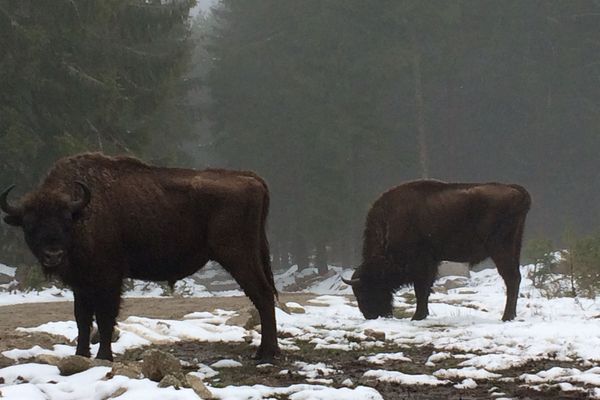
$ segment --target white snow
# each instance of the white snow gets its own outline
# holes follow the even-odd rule
[[[473,379],[469,378],[465,379],[460,383],[454,385],[455,388],[460,389],[473,389],[477,387],[479,385]]]
[[[7,266],[7,265],[0,263],[0,273],[6,275],[13,277],[15,276],[16,268]]]
[[[309,363],[297,361],[293,365],[299,368],[298,373],[303,376],[313,379],[323,376],[328,376],[335,373],[340,372],[329,366],[324,363],[309,364]]]
[[[456,368],[446,369],[441,369],[434,372],[433,374],[435,377],[449,379],[458,379],[469,378],[475,380],[488,380],[501,377],[501,374],[491,373],[485,369],[478,369],[474,367],[465,367],[467,368],[454,369]]]
[[[486,270],[474,273],[465,287],[432,294],[430,298],[430,316],[424,321],[411,321],[409,317],[415,308],[412,288],[401,289],[394,298],[395,307],[402,309],[408,317],[365,320],[357,307],[353,297],[340,296],[351,289],[339,282],[340,275],[349,276],[351,271],[337,271],[324,281],[312,283],[309,287],[326,294],[317,296],[302,306],[306,313],[293,315],[276,308],[280,344],[284,352],[294,352],[307,343],[315,349],[360,350],[355,359],[364,365],[364,377],[404,385],[447,385],[462,391],[472,389],[481,381],[515,382],[539,390],[556,387],[565,392],[587,390],[591,396],[600,398],[600,350],[600,300],[579,298],[544,298],[527,277],[528,267],[523,267],[517,319],[511,322],[500,322],[506,297],[503,283],[496,270]],[[128,391],[120,398],[163,398],[184,399],[191,394],[184,390],[158,389],[154,382],[116,377],[106,381],[101,380],[102,369],[94,368],[89,374],[80,376],[81,389],[68,377],[60,377],[54,367],[25,364],[0,370],[5,382],[0,388],[4,399],[32,398],[65,399],[107,397],[122,386]],[[258,345],[260,338],[258,332],[226,323],[236,312],[216,310],[189,314],[181,320],[173,320],[130,317],[119,323],[120,337],[113,347],[117,354],[136,346],[191,340],[206,342],[234,342],[246,347],[245,340],[251,340],[253,347]],[[285,368],[312,383],[279,388],[259,385],[210,388],[218,399],[258,399],[285,395],[292,399],[382,399],[375,389],[363,387],[337,389],[330,387],[335,382],[350,382],[339,378],[344,375],[343,367],[325,359],[317,363],[298,362]],[[74,346],[56,344],[51,350],[35,346],[30,349],[12,349],[2,354],[13,359],[28,359],[37,354],[51,354],[61,357],[74,353]],[[516,377],[505,370],[539,360],[574,363],[577,368],[556,367]],[[406,349],[425,345],[434,349],[424,365],[431,367],[440,364],[433,374],[417,374]],[[62,335],[72,340],[78,332],[74,321],[55,321],[23,331],[39,331]],[[54,288],[40,294],[20,294],[22,302],[37,296],[68,299],[69,293]],[[200,364],[197,374],[208,381],[221,376],[210,367]],[[367,328],[385,333],[385,343],[364,335]],[[280,283],[295,281],[294,271],[289,270],[277,277]],[[192,296],[214,293],[195,286],[198,290],[189,289]],[[370,369],[369,364],[388,365],[387,369]],[[0,304],[7,304],[8,293],[0,294]],[[444,368],[444,360],[453,360],[454,368]],[[403,369],[403,362],[411,363],[410,373]],[[310,279],[311,272],[306,270],[299,275]],[[29,382],[19,382],[14,379],[20,375]]]
[[[423,374],[406,374],[398,371],[378,370],[369,370],[363,375],[368,378],[374,378],[383,382],[391,382],[404,385],[428,385],[435,386],[448,384],[450,382],[446,380],[440,380],[434,376]]]
[[[359,386],[353,389],[347,388],[332,388],[320,385],[300,384],[285,387],[275,388],[261,385],[247,386],[230,386],[223,388],[210,388],[211,392],[216,398],[226,400],[254,400],[258,399],[271,398],[276,395],[288,395],[291,400],[383,400],[383,397],[374,389],[362,386]]]
[[[359,361],[363,360],[370,363],[379,365],[383,365],[388,361],[400,361],[411,362],[412,360],[404,355],[403,352],[399,352],[395,353],[380,353],[368,356],[363,356],[359,357]]]
[[[244,365],[238,361],[230,359],[222,359],[210,365],[211,368],[217,368],[215,369],[226,368],[230,368],[241,367]]]

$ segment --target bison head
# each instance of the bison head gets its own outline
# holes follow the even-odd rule
[[[354,273],[351,280],[342,278],[343,282],[351,286],[361,312],[366,319],[375,319],[379,317],[392,317],[392,310],[393,290],[387,282],[375,279],[367,274],[361,274],[361,269],[359,268]]]
[[[22,227],[27,244],[46,272],[50,272],[65,263],[72,245],[73,227],[74,221],[80,216],[82,211],[92,198],[89,188],[81,182],[74,182],[82,189],[82,196],[75,200],[64,194],[52,192],[39,192],[31,196],[21,204],[15,205],[9,204],[7,197],[10,192],[14,188],[14,184],[0,194],[0,209],[7,214],[3,219],[7,224]]]

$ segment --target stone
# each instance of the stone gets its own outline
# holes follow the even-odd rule
[[[75,355],[73,356],[69,356],[61,359],[57,366],[59,370],[61,375],[66,376],[72,375],[89,369],[93,366],[93,362],[88,358],[81,356]]]
[[[446,261],[442,261],[438,268],[438,277],[455,276],[460,276],[469,278],[470,276],[469,264],[465,263],[452,262]]]
[[[248,306],[241,309],[237,312],[237,314],[227,320],[225,324],[230,325],[240,326],[247,330],[252,330],[256,326],[260,324],[260,317],[256,308],[252,306]]]
[[[152,349],[143,353],[142,357],[143,361],[142,366],[142,372],[145,377],[154,381],[159,382],[167,375],[174,375],[181,372],[182,370],[181,364],[177,358],[170,354],[156,349]]]
[[[164,376],[160,381],[158,385],[158,387],[162,388],[166,388],[167,387],[172,386],[176,389],[178,389],[182,387],[183,386],[181,380],[174,375],[169,374],[169,375]]]
[[[201,378],[189,372],[186,376],[187,383],[201,399],[212,399],[214,398],[212,394],[208,388],[204,384]]]
[[[4,368],[10,366],[11,366],[16,363],[14,360],[7,357],[1,354],[0,355],[0,368]]]
[[[117,363],[113,363],[112,369],[109,373],[111,377],[116,375],[120,375],[125,376],[131,379],[137,379],[142,377],[142,368],[140,364],[131,362],[127,363],[115,362]]]
[[[94,358],[92,361],[94,367],[112,367],[112,361],[101,359]]]
[[[300,304],[293,302],[289,302],[285,304],[287,305],[286,306],[289,314],[305,314],[306,310]]]
[[[261,323],[260,318],[258,311],[256,308],[252,307],[248,310],[249,317],[245,323],[244,328],[248,330],[254,329],[255,327]]]
[[[92,330],[91,336],[90,340],[92,344],[96,344],[100,342],[100,337],[99,332],[96,326],[94,326]],[[113,330],[113,333],[111,338],[111,342],[114,343],[119,339],[120,333],[119,329],[116,326]]]
[[[112,398],[116,398],[122,395],[127,392],[127,388],[123,387],[120,387],[108,397],[109,399]]]
[[[367,329],[363,331],[365,335],[378,341],[385,341],[386,337],[385,332],[378,331],[371,329]]]
[[[468,280],[464,278],[458,278],[454,279],[446,279],[440,286],[447,290],[459,288],[467,286],[468,282]]]
[[[16,279],[12,276],[6,274],[0,273],[0,284],[8,284],[12,282],[12,281]]]
[[[61,360],[61,358],[54,355],[48,354],[39,354],[41,355],[37,355],[34,359],[34,362],[42,364],[46,364],[51,365],[58,366]]]

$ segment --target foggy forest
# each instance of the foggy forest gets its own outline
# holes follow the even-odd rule
[[[534,201],[526,232],[527,238],[544,238],[563,245],[565,234],[586,235],[598,231],[600,217],[598,167],[600,113],[599,4],[594,1],[388,1],[375,6],[365,1],[274,1],[240,2],[225,0],[188,18],[193,1],[153,2],[68,2],[2,1],[0,9],[0,46],[3,54],[0,66],[0,183],[18,183],[17,194],[33,189],[56,158],[81,151],[134,154],[151,163],[170,166],[239,168],[256,171],[267,180],[273,198],[269,222],[271,247],[277,269],[293,264],[352,264],[358,262],[364,218],[370,204],[383,191],[402,182],[423,177],[466,182],[516,182],[528,188]],[[3,226],[0,231],[6,261],[23,261],[23,243]]]
[[[348,400],[419,399],[600,399],[600,39],[600,0],[0,0],[0,399],[140,399],[157,400],[232,399]],[[90,153],[67,166],[56,161],[81,153]]]

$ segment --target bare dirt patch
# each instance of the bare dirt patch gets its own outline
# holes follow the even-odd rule
[[[424,365],[434,349],[428,346],[400,347],[395,345],[352,351],[330,350],[315,350],[313,343],[297,342],[300,351],[285,351],[273,366],[258,368],[252,358],[255,348],[243,343],[178,342],[166,345],[155,345],[151,347],[167,351],[186,363],[188,370],[196,370],[199,363],[209,365],[221,359],[234,359],[242,363],[244,367],[220,369],[218,376],[206,379],[210,385],[220,387],[231,385],[253,385],[258,384],[281,387],[299,383],[307,383],[307,378],[299,373],[298,361],[311,364],[324,363],[336,372],[317,375],[316,379],[330,379],[328,386],[342,387],[345,380],[350,378],[354,384],[374,387],[386,399],[416,400],[427,399],[479,399],[501,397],[521,399],[568,399],[587,398],[583,393],[568,394],[555,389],[539,392],[521,386],[520,381],[477,381],[477,388],[465,390],[452,387],[455,383],[437,387],[404,385],[363,378],[367,370],[382,369],[412,374],[430,374],[439,369],[457,367],[461,360],[450,358],[429,366]],[[16,348],[26,349],[36,345],[51,349],[53,344],[66,343],[65,338],[44,334],[15,332],[16,327],[33,327],[48,321],[73,320],[73,304],[69,302],[14,305],[0,307],[0,351]],[[123,320],[132,315],[155,318],[180,319],[186,314],[197,311],[213,311],[217,308],[245,313],[251,304],[246,297],[204,298],[125,298],[119,319]],[[525,373],[534,373],[557,366],[584,369],[577,362],[567,363],[551,360],[541,360],[518,367],[497,372],[505,378],[515,378]],[[377,353],[403,351],[413,362],[389,361],[383,365],[374,365],[358,358]],[[281,294],[281,301],[315,305],[307,301],[318,296],[309,294]],[[138,361],[145,348],[137,348],[117,356],[115,361]],[[244,314],[234,323],[243,325]]]
[[[53,344],[60,344],[65,343],[65,338],[41,333],[26,333],[15,331],[19,327],[35,327],[51,321],[63,321],[74,320],[73,309],[73,302],[47,302],[0,306],[0,352],[14,348],[25,349],[38,345],[43,348],[51,349]],[[170,319],[180,319],[187,314],[199,311],[212,311],[216,309],[239,311],[253,306],[246,296],[236,296],[234,297],[176,298],[169,297],[159,298],[124,298],[119,317],[120,322],[130,316]],[[280,302],[295,302],[306,305],[309,300],[318,296],[312,294],[280,294]]]
[[[325,350],[315,350],[313,344],[299,342],[300,351],[287,351],[281,355],[273,366],[257,367],[251,357],[254,349],[241,344],[185,342],[177,343],[153,347],[170,353],[186,363],[188,371],[196,370],[197,363],[209,365],[222,359],[233,359],[243,363],[242,367],[220,369],[217,376],[205,379],[211,386],[218,387],[260,384],[275,387],[284,387],[294,384],[307,383],[306,377],[299,374],[298,361],[311,364],[324,363],[337,372],[320,375],[316,379],[329,379],[333,382],[327,386],[344,387],[343,382],[350,377],[354,385],[361,385],[373,387],[386,399],[411,400],[438,400],[461,399],[465,400],[504,397],[519,399],[569,399],[586,398],[585,394],[569,394],[554,390],[538,392],[530,388],[521,387],[519,382],[479,381],[475,389],[459,389],[452,387],[455,383],[437,387],[401,385],[396,383],[380,382],[362,377],[366,371],[374,369],[384,369],[402,372],[408,374],[431,374],[440,368],[456,368],[460,360],[451,359],[438,363],[433,367],[423,366],[434,349],[427,346],[409,348],[389,346],[355,351]],[[556,366],[571,367],[581,367],[575,363],[559,363],[549,360],[532,363],[518,368],[499,371],[504,377],[517,377],[524,373],[533,373]],[[391,361],[383,365],[375,365],[359,359],[359,357],[380,352],[397,352],[401,351],[414,362]],[[125,361],[138,361],[145,349],[141,348],[128,351],[120,358]]]

